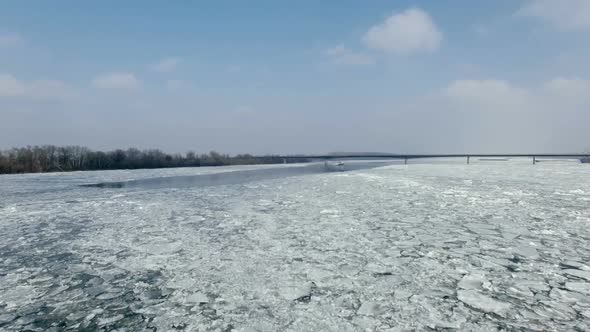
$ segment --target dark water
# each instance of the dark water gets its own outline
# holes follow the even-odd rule
[[[369,169],[388,165],[392,162],[356,161],[346,163],[342,166],[337,166],[335,162],[327,163],[316,163],[304,166],[284,167],[250,170],[235,171],[218,173],[183,176],[161,177],[127,181],[105,182],[81,185],[85,187],[108,188],[144,188],[148,189],[161,188],[198,187],[239,184],[295,176],[324,173],[327,172],[342,172]]]

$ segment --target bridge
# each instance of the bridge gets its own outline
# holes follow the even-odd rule
[[[446,158],[465,158],[468,165],[471,157],[480,158],[531,158],[533,164],[536,164],[538,158],[550,158],[579,159],[590,158],[590,154],[584,154],[574,153],[570,154],[558,153],[540,153],[536,154],[520,153],[518,154],[343,154],[311,155],[292,155],[278,156],[279,158],[283,158],[285,161],[291,159],[302,159],[300,158],[326,160],[337,159],[360,159],[364,158],[379,159],[389,159],[404,160],[405,165],[411,159],[423,159]]]

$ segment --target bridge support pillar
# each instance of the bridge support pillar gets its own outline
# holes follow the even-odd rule
[[[470,156],[467,156],[467,164],[470,164]]]
[[[533,156],[532,161],[533,165],[537,164],[536,163],[536,158],[537,157]]]
[[[408,158],[406,156],[404,159],[404,164],[407,165]]]

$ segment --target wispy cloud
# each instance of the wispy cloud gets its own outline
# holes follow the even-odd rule
[[[575,78],[558,77],[546,82],[543,86],[543,91],[546,96],[551,96],[560,98],[562,105],[578,105],[586,108],[589,103],[590,105],[590,81],[585,79]]]
[[[510,112],[514,114],[525,112],[532,114],[543,111],[556,116],[562,111],[577,109],[582,110],[590,101],[590,81],[584,79],[567,77],[556,77],[537,86],[529,87],[520,87],[503,80],[457,80],[450,83],[441,93],[447,102],[451,102],[454,106],[463,107],[475,112],[482,111],[490,111],[494,113]]]
[[[12,32],[6,33],[4,33],[0,32],[0,47],[3,48],[19,46],[23,44],[24,44],[24,40],[22,36],[20,34]]]
[[[94,87],[102,89],[130,90],[136,89],[140,87],[141,83],[136,77],[133,73],[123,72],[112,72],[108,73],[102,74],[93,79],[92,83]]]
[[[171,79],[173,80],[167,80],[166,83],[166,88],[169,90],[173,91],[177,91],[187,87],[187,82],[183,81],[185,80]]]
[[[39,100],[64,100],[72,98],[76,95],[73,88],[61,81],[57,80],[38,79],[29,82],[17,79],[17,78],[9,74],[0,74],[0,98],[15,98]]]
[[[527,105],[531,99],[530,93],[525,89],[514,86],[508,82],[503,80],[457,80],[450,83],[444,90],[444,94],[450,100],[469,107],[475,111],[482,110],[507,111],[513,111],[523,105]]]
[[[251,106],[247,105],[241,105],[239,106],[238,106],[233,109],[233,113],[237,114],[238,115],[251,115],[255,113],[255,111]]]
[[[162,59],[157,63],[152,66],[152,69],[158,72],[163,73],[168,73],[174,71],[181,62],[182,61],[180,58],[176,57],[167,57]]]
[[[76,96],[76,94],[72,87],[63,82],[58,80],[53,80],[44,79],[40,80],[36,80],[31,83],[29,87],[30,94],[35,98],[42,99],[52,99],[65,100],[70,99]]]
[[[229,73],[237,73],[241,71],[241,66],[237,65],[229,65],[231,66],[227,66],[226,71]]]
[[[355,52],[347,48],[341,44],[334,47],[325,50],[325,54],[330,58],[332,62],[336,64],[349,65],[371,65],[375,64],[375,59],[371,55],[364,53],[359,52]]]
[[[474,29],[475,33],[480,36],[486,36],[490,34],[490,29],[488,26],[481,24],[479,24],[474,27]]]
[[[437,50],[441,43],[443,37],[442,33],[438,28],[428,13],[418,8],[412,8],[403,12],[393,14],[384,21],[371,27],[363,37],[365,44],[370,48],[393,54],[404,55],[419,52],[431,52]]]
[[[546,21],[559,28],[571,30],[576,29],[590,29],[590,1],[586,0],[529,0],[517,13],[517,15],[539,18]]]
[[[0,97],[13,97],[20,96],[24,95],[26,90],[24,84],[13,76],[8,74],[0,74]]]

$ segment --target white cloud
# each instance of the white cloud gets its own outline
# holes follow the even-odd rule
[[[72,88],[63,82],[56,80],[49,80],[43,79],[27,82],[20,80],[9,74],[0,74],[0,98],[20,98],[38,100],[64,100],[72,98],[76,95]]]
[[[140,82],[133,73],[119,72],[114,72],[112,73],[108,73],[97,76],[92,82],[95,87],[103,89],[133,90],[139,88]]]
[[[0,97],[10,97],[23,96],[26,90],[24,84],[11,75],[5,74],[0,74]]]
[[[181,80],[173,79],[175,80],[168,80],[166,81],[166,85],[167,89],[174,91],[180,90],[186,87],[187,85],[187,83],[185,81]]]
[[[475,33],[480,36],[486,36],[490,34],[490,30],[489,27],[486,26],[481,24],[479,24],[474,27],[474,29]]]
[[[578,108],[586,110],[590,102],[590,81],[577,78],[557,78],[545,83],[541,92],[546,100],[545,104],[550,105],[557,110],[565,108]]]
[[[367,46],[373,49],[379,50],[394,54],[409,54],[422,51],[431,52],[438,49],[443,38],[441,33],[429,15],[421,9],[416,8],[412,8],[403,12],[395,14],[389,17],[383,22],[371,27],[364,36],[363,39]]]
[[[24,43],[24,39],[17,33],[0,33],[0,47],[10,47],[19,46],[23,44]]]
[[[496,113],[501,112],[537,114],[541,112],[553,115],[574,110],[579,111],[585,111],[587,106],[590,102],[590,81],[578,78],[568,78],[558,77],[536,86],[526,88],[519,87],[502,80],[459,80],[451,82],[447,87],[442,90],[443,104],[459,109],[468,110],[472,112],[489,112]]]
[[[29,92],[34,98],[43,99],[59,99],[63,100],[73,98],[75,94],[70,86],[69,86],[63,82],[56,80],[47,80],[37,80],[32,82],[29,87]]]
[[[518,15],[540,18],[554,25],[559,28],[566,29],[583,29],[590,28],[590,1],[586,0],[529,0],[527,4],[518,11]]]
[[[251,106],[245,105],[241,105],[239,106],[238,106],[233,109],[233,113],[237,114],[238,115],[252,115],[256,112],[255,111]]]
[[[180,58],[176,57],[168,57],[161,60],[156,64],[153,67],[154,70],[163,73],[167,73],[172,71],[176,69],[176,67],[180,64],[181,60]]]
[[[226,70],[229,73],[237,73],[241,71],[241,67],[238,65],[231,65],[227,67]]]
[[[590,81],[585,80],[577,78],[566,78],[560,77],[552,80],[546,83],[544,87],[548,91],[552,93],[566,96],[577,97],[581,97],[590,98]]]
[[[453,101],[467,105],[476,109],[491,109],[499,111],[507,110],[511,110],[520,105],[527,104],[530,99],[529,92],[525,89],[514,86],[506,81],[500,80],[457,80],[452,82],[449,86],[444,89],[444,95],[448,97]]]
[[[489,79],[479,80],[470,79],[453,81],[433,95],[417,100],[410,112],[404,114],[403,120],[405,127],[433,137],[427,146],[441,145],[443,151],[456,150],[468,152],[530,152],[534,151],[549,152],[566,152],[579,151],[585,147],[590,136],[585,128],[590,118],[590,114],[587,110],[590,92],[590,81],[570,78],[557,78],[534,86],[520,86],[509,81]],[[405,135],[413,135],[410,130]]]
[[[355,52],[347,48],[341,44],[326,50],[325,54],[331,58],[332,62],[336,64],[351,65],[371,65],[375,63],[375,59],[369,54]]]
[[[590,81],[578,78],[570,78],[558,77],[543,83],[537,87],[524,88],[516,86],[504,80],[457,80],[450,83],[447,87],[443,89],[443,95],[451,100],[464,103],[477,104],[484,106],[511,105],[516,106],[545,104],[549,102],[569,103],[574,102],[586,102],[590,101]]]

